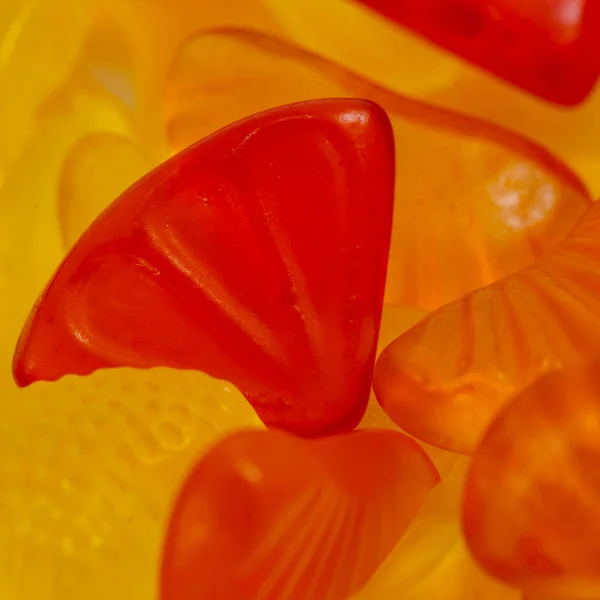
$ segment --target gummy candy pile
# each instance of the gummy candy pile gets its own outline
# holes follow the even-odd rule
[[[592,201],[600,191],[600,93],[594,89],[600,66],[600,4],[595,0],[363,0],[222,0],[21,0],[0,6],[0,367],[0,479],[0,599],[9,600],[571,600],[600,598],[600,208]]]

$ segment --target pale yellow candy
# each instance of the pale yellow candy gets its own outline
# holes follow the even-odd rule
[[[12,352],[21,327],[34,302],[78,234],[86,228],[90,221],[130,184],[151,167],[151,161],[141,150],[132,106],[136,103],[134,80],[127,44],[112,25],[96,25],[71,77],[38,111],[35,134],[27,144],[25,152],[5,174],[4,184],[0,189],[0,324],[3,334],[0,339],[0,383],[7,378]]]
[[[68,77],[74,65],[75,60],[89,32],[95,10],[96,0],[22,0],[4,1],[0,2],[0,129],[2,136],[0,147],[0,172],[3,165],[9,164],[20,155],[29,136],[33,130],[36,110]]]
[[[10,368],[10,356],[22,325],[33,304],[68,249],[73,233],[67,239],[63,238],[58,209],[59,204],[69,207],[69,200],[59,200],[60,181],[69,181],[70,173],[85,158],[81,156],[75,162],[65,165],[64,161],[73,146],[87,135],[100,131],[125,137],[129,135],[127,123],[121,113],[113,106],[98,96],[79,90],[69,94],[69,101],[46,107],[36,137],[27,145],[27,151],[8,175],[0,192],[0,323],[3,333],[0,337],[0,372]],[[90,218],[113,199],[99,190],[94,197],[79,197],[76,207],[72,205],[67,210],[71,215],[68,221],[69,231],[81,230]],[[112,164],[110,160],[105,165],[98,163],[95,168],[100,172],[93,177],[96,181],[104,175],[107,183],[102,189],[106,190],[115,177],[108,169]],[[131,182],[140,172],[134,168],[130,175]],[[75,177],[83,185],[84,172]],[[117,189],[113,184],[110,195]]]
[[[125,137],[112,133],[91,133],[72,146],[63,166],[59,187],[59,201],[58,212],[63,240],[67,246],[72,246],[87,227],[107,206],[135,181],[146,173],[147,167],[136,146]]]
[[[54,383],[39,383],[25,389],[3,390],[0,433],[0,599],[9,600],[155,600],[162,537],[170,505],[184,474],[204,451],[221,436],[236,429],[263,427],[250,405],[233,386],[200,373],[158,369],[147,371],[126,369],[101,371],[86,378],[70,377]]]

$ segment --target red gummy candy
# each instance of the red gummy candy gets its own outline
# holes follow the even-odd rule
[[[37,380],[54,380],[66,374],[86,374],[103,367],[129,366],[140,368],[159,366],[201,370],[235,384],[249,399],[265,423],[309,436],[351,429],[359,422],[367,403],[380,320],[392,219],[394,180],[393,134],[386,113],[369,101],[339,99],[306,102],[273,109],[231,125],[175,156],[131,187],[97,219],[70,252],[35,307],[22,334],[14,360],[14,376],[21,386]]]
[[[558,104],[573,105],[582,101],[592,89],[600,71],[600,3],[596,0],[359,0],[403,25],[407,26],[447,49],[536,95]]]
[[[439,482],[439,475],[425,452],[407,436],[393,430],[365,430],[318,440],[305,440],[277,431],[242,432],[227,438],[212,449],[198,462],[185,483],[176,502],[167,535],[161,574],[161,600],[314,600],[321,598],[344,600],[364,585],[407,529],[429,492]]]
[[[600,462],[600,360],[596,358],[587,364],[573,363],[540,379],[516,398],[495,420],[476,451],[467,482],[463,519],[467,543],[476,557],[494,576],[531,593],[531,599],[547,595],[558,598],[600,598],[600,480],[598,466]]]

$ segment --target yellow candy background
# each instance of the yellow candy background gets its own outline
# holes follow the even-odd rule
[[[184,470],[202,449],[233,428],[262,426],[248,404],[231,386],[196,373],[177,373],[161,369],[145,372],[119,370],[16,390],[9,370],[17,334],[36,296],[63,255],[89,222],[124,188],[174,151],[173,130],[169,128],[170,76],[185,64],[176,62],[186,42],[210,31],[250,30],[270,34],[327,59],[389,89],[472,114],[516,130],[545,145],[575,169],[595,195],[600,191],[600,172],[595,168],[598,152],[600,95],[597,91],[583,106],[568,110],[549,105],[471,67],[349,0],[221,0],[17,0],[0,5],[0,334],[0,397],[3,402],[0,514],[0,596],[1,600],[94,600],[102,598],[156,600],[156,565],[165,511]],[[444,478],[403,540],[355,600],[517,600],[521,594],[488,579],[469,558],[461,541],[457,519],[462,479],[469,460],[427,447]],[[423,316],[414,310],[389,307],[384,311],[381,347]],[[252,92],[242,73],[235,89],[212,89],[211,108],[218,97],[233,113],[238,95]],[[372,402],[362,425],[394,427]],[[211,111],[199,124],[209,131],[223,124]],[[235,69],[236,63],[224,53],[214,68]],[[205,65],[215,48],[203,47]],[[73,485],[84,492],[72,496]],[[177,420],[186,413],[186,425]]]
[[[77,598],[93,600],[111,598],[149,599],[155,597],[163,528],[176,488],[197,457],[220,436],[237,429],[264,427],[244,397],[232,386],[198,372],[177,372],[166,369],[142,371],[124,369],[113,372],[102,370],[86,378],[68,376],[58,384],[37,383],[23,390],[5,392],[0,434],[0,476],[2,483],[0,490],[0,598],[36,600]]]

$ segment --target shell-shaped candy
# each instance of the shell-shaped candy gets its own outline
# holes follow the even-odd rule
[[[98,368],[120,366],[140,367],[163,366],[199,370],[232,382],[247,396],[265,423],[311,436],[352,428],[359,422],[368,400],[383,298],[392,217],[394,172],[393,136],[388,118],[381,108],[365,100],[319,100],[277,108],[233,124],[167,161],[130,188],[99,217],[74,246],[35,307],[21,337],[13,366],[18,383],[56,379],[67,373],[86,374]]]
[[[388,346],[379,358],[374,377],[375,392],[384,409],[400,427],[428,443],[461,452],[470,453],[493,417],[511,396],[528,385],[546,371],[560,366],[581,355],[597,352],[600,348],[600,204],[594,204],[568,237],[534,265],[470,294],[435,311]]]
[[[230,436],[214,447],[197,463],[184,485],[176,502],[167,537],[162,568],[161,600],[196,600],[201,597],[222,600],[300,600],[314,599],[344,600],[366,582],[405,532],[429,492],[439,480],[439,475],[428,457],[416,443],[399,432],[387,430],[362,430],[317,440],[305,440],[280,431],[243,432]]]

